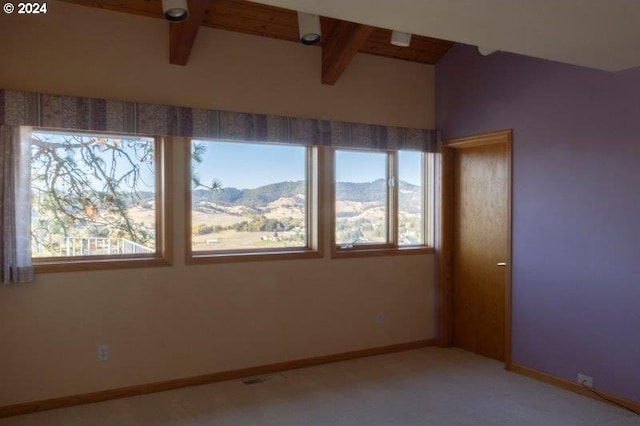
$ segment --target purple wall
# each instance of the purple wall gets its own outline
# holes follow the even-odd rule
[[[575,382],[578,371],[592,376],[596,388],[640,403],[640,68],[616,73],[608,73],[505,53],[482,57],[473,46],[456,45],[436,66],[436,122],[443,130],[445,139],[510,128],[514,129],[513,164],[513,320],[512,348],[513,362]]]

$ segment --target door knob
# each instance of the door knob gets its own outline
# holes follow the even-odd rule
[[[506,265],[506,263],[504,262],[499,262],[501,263],[497,263],[497,266],[505,267]]]

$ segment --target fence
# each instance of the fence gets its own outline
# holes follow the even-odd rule
[[[59,251],[58,255],[71,257],[76,256],[112,255],[121,254],[143,254],[154,253],[155,250],[135,242],[122,238],[77,237],[62,237],[60,240]]]

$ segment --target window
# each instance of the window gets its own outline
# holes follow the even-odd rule
[[[432,167],[433,155],[420,152],[402,151],[385,152],[379,151],[363,151],[336,149],[334,153],[334,250],[335,254],[362,252],[378,254],[391,250],[426,248],[430,243],[431,217],[430,188],[432,179],[429,178]]]
[[[425,187],[424,183],[425,179],[424,154],[420,152],[410,151],[401,151],[397,152],[398,164],[398,245],[403,246],[421,245],[425,244]]]
[[[32,256],[36,265],[47,265],[56,271],[56,264],[65,270],[74,265],[94,268],[98,265],[120,261],[129,262],[140,260],[145,264],[164,257],[164,216],[162,175],[161,168],[164,158],[161,141],[153,138],[108,134],[93,134],[65,131],[34,130],[30,131],[32,208],[31,229]]]
[[[389,227],[388,154],[376,152],[360,152],[336,150],[335,169],[336,176],[335,199],[336,226],[335,232],[336,244],[346,247],[358,244],[379,244],[390,243],[391,234]]]
[[[186,261],[228,260],[233,257],[255,255],[256,258],[270,258],[264,255],[301,254],[317,251],[314,208],[316,195],[314,178],[316,150],[302,146],[192,140],[190,147],[191,178],[189,183],[190,195],[190,228],[188,235],[191,252]]]

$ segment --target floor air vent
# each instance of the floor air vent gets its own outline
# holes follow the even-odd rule
[[[258,377],[252,377],[246,378],[241,380],[242,383],[246,385],[252,385],[269,382],[274,381],[278,381],[285,380],[286,376],[283,374],[275,374],[273,375],[264,376]]]

